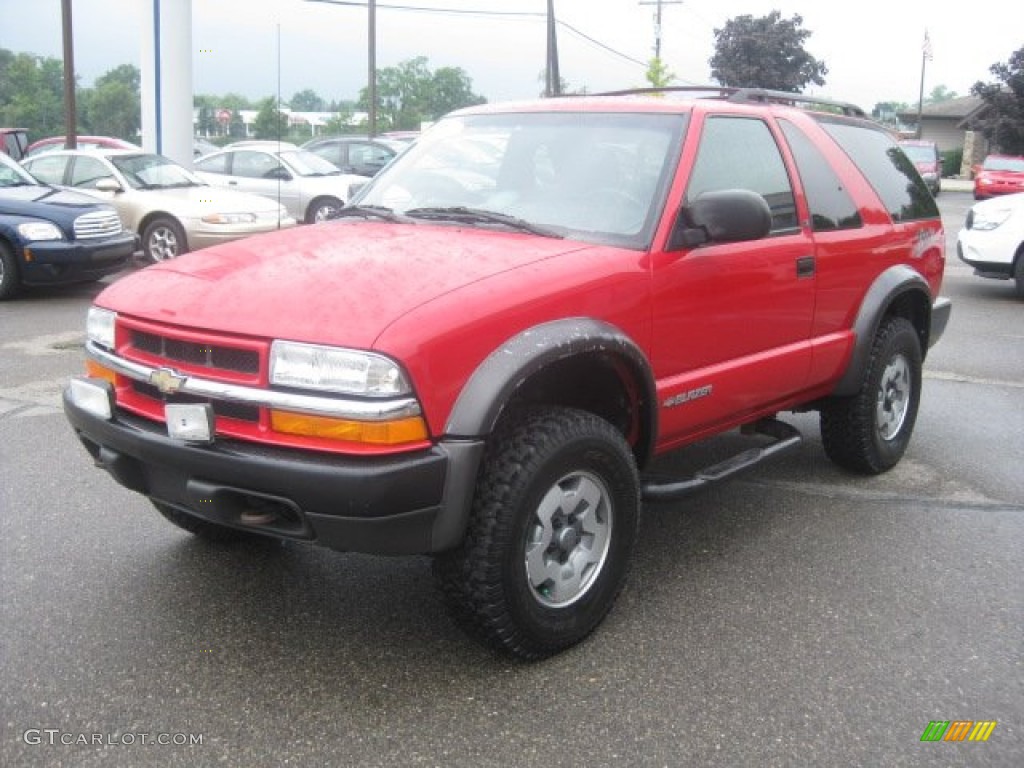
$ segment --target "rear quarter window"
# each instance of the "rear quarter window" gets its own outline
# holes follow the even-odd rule
[[[829,162],[812,142],[798,127],[786,120],[780,120],[779,124],[791,149],[807,199],[811,217],[811,226],[814,231],[823,231],[860,228],[863,222],[857,206],[838,175]]]
[[[867,124],[844,122],[823,116],[820,120],[823,127],[853,161],[879,196],[894,221],[902,221],[938,218],[939,212],[934,199],[912,163],[894,140],[882,129]]]

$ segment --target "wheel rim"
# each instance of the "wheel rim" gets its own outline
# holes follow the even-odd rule
[[[894,439],[899,433],[905,421],[909,409],[913,383],[909,363],[903,355],[896,355],[891,359],[883,372],[877,396],[876,423],[879,435],[886,441]]]
[[[178,255],[179,244],[175,233],[171,228],[164,226],[160,226],[152,231],[149,238],[149,252],[154,261],[161,261],[174,258]]]
[[[527,536],[525,552],[526,574],[530,592],[538,602],[547,607],[562,607],[579,600],[593,586],[607,559],[613,522],[613,506],[607,486],[596,475],[581,471],[568,474],[554,484],[544,496],[534,513]]]
[[[317,207],[314,213],[314,222],[321,222],[326,220],[338,210],[339,206],[329,203],[323,203]]]

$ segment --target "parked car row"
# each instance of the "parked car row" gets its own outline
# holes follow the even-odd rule
[[[221,242],[294,225],[295,221],[280,204],[267,198],[225,189],[214,189],[181,166],[162,156],[135,150],[58,150],[25,159],[23,165],[34,177],[52,185],[72,188],[109,203],[117,210],[125,226],[141,234],[143,255],[154,261],[160,261]]]
[[[117,211],[110,205],[81,194],[41,184],[5,153],[0,153],[0,301],[15,296],[23,285],[48,285],[92,281],[123,269],[137,248],[137,235],[123,226]]]

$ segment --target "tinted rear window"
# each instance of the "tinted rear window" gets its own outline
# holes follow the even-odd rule
[[[857,228],[862,226],[862,219],[855,203],[839,177],[828,161],[801,130],[787,120],[779,120],[780,125],[793,154],[809,205],[813,231],[822,231]]]
[[[855,163],[879,196],[894,221],[905,221],[939,217],[938,208],[931,194],[910,160],[891,137],[882,129],[868,125],[837,121],[828,117],[822,117],[820,121],[823,127]]]

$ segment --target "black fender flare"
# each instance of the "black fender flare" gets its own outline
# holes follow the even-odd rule
[[[930,287],[921,274],[906,265],[900,264],[886,269],[875,279],[864,296],[852,327],[855,337],[854,349],[845,372],[831,394],[838,396],[849,396],[856,393],[861,385],[875,335],[882,320],[896,301],[910,293],[920,293],[931,308],[932,300]],[[929,312],[922,318],[925,328],[920,328],[922,354],[926,353],[929,343],[931,317]]]
[[[585,317],[575,317],[551,321],[519,332],[490,353],[475,370],[459,394],[445,427],[445,435],[457,438],[485,437],[493,430],[505,406],[517,389],[533,375],[555,362],[584,354],[605,353],[623,359],[636,377],[647,422],[642,425],[646,443],[635,447],[639,455],[648,456],[657,432],[656,389],[650,364],[645,354],[634,341],[621,330],[604,321]]]

